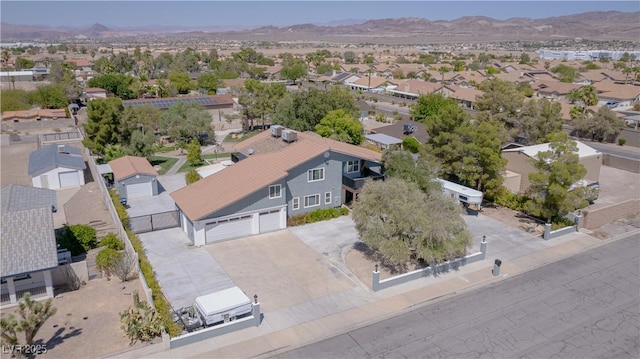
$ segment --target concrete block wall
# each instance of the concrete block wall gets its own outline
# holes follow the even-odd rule
[[[605,224],[613,222],[616,220],[625,218],[640,213],[640,200],[636,199],[632,199],[624,202],[589,211],[587,210],[583,211],[583,227],[592,230],[600,227]]]

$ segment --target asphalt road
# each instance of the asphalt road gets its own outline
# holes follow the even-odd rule
[[[280,358],[544,358],[640,358],[640,240],[635,235],[546,266],[461,295],[451,297],[399,316],[316,343],[281,354]]]
[[[582,141],[586,144],[603,153],[636,159],[640,159],[640,151],[637,147],[627,146],[619,146],[615,144],[603,144],[598,142]]]

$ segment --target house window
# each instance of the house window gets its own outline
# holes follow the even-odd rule
[[[347,164],[347,173],[352,173],[359,172],[360,170],[360,161],[358,160],[354,161],[348,161]]]
[[[279,198],[281,197],[281,185],[271,185],[273,186],[269,186],[269,197],[270,199]]]
[[[300,201],[299,197],[294,197],[292,201],[292,209],[294,210],[298,210],[300,207]]]
[[[305,208],[319,206],[320,204],[320,194],[314,194],[316,195],[312,195],[306,196],[304,198],[304,206]]]
[[[314,169],[308,170],[308,182],[320,181],[324,180],[324,168],[318,168]]]
[[[330,192],[325,192],[325,204],[330,204],[331,202],[332,197],[332,193]]]
[[[21,274],[23,275],[18,275],[13,277],[13,281],[15,282],[23,280],[31,279],[32,278],[30,274]],[[7,283],[6,279],[2,279],[0,283],[2,284],[6,284]]]

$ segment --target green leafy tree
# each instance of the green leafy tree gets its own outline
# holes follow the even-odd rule
[[[211,124],[212,120],[211,116],[203,107],[198,104],[192,103],[184,103],[180,102],[173,105],[168,109],[162,112],[160,118],[161,127],[174,141],[189,141],[193,138],[206,133],[209,138],[214,138],[214,132]]]
[[[421,145],[419,141],[413,137],[405,137],[402,142],[402,148],[405,150],[415,154],[419,152],[420,151]]]
[[[149,157],[153,155],[154,151],[155,135],[150,132],[144,133],[140,130],[136,130],[132,132],[130,141],[129,150],[130,154],[136,156],[145,157]]]
[[[126,150],[123,146],[119,144],[114,144],[116,145],[109,145],[105,146],[104,151],[103,157],[104,161],[108,162],[115,159],[126,156],[127,155],[127,151]]]
[[[263,83],[257,80],[249,79],[245,83],[238,102],[244,107],[244,115],[251,121],[255,118],[259,118],[263,126],[266,122],[275,112],[279,100],[283,98],[286,92],[286,87],[282,84],[277,83],[269,84]]]
[[[201,146],[197,138],[194,137],[188,145],[187,148],[187,161],[192,167],[199,166],[203,161],[201,149]]]
[[[0,105],[0,112],[11,111],[27,110],[30,108],[29,101],[29,95],[27,91],[21,90],[2,90],[0,94],[1,98]]]
[[[531,61],[530,55],[528,53],[524,52],[520,54],[520,60],[519,64],[529,64]]]
[[[430,123],[433,124],[441,113],[443,113],[446,108],[459,108],[455,100],[449,98],[445,98],[442,94],[432,93],[427,95],[420,95],[415,103],[410,110],[410,115],[413,120],[419,122],[426,124]],[[431,135],[431,131],[427,128],[427,130]]]
[[[25,336],[25,345],[32,345],[36,335],[48,319],[56,314],[57,310],[52,304],[52,299],[48,299],[44,303],[31,299],[30,293],[25,293],[19,303],[17,312],[18,318],[12,313],[7,317],[3,316],[0,320],[0,324],[2,331],[1,337],[3,345],[19,345],[19,340],[17,337],[17,333],[23,332]]]
[[[274,113],[272,123],[281,125],[299,131],[312,131],[330,111],[343,109],[345,112],[357,114],[357,109],[354,104],[354,99],[347,89],[342,89],[338,87],[333,87],[327,91],[322,91],[314,88],[310,88],[299,92],[291,93],[287,93],[279,102]]]
[[[105,146],[118,144],[120,135],[120,118],[123,112],[122,100],[118,98],[109,98],[105,99],[95,99],[89,102],[87,109],[88,122],[83,125],[86,133],[83,144],[93,152],[99,154],[103,154]]]
[[[141,130],[146,133],[152,133],[159,132],[161,128],[161,123],[160,119],[161,115],[161,110],[160,110],[154,106],[148,105],[144,105],[142,106],[130,106],[124,107],[124,111],[120,117],[120,129],[123,143],[128,144],[130,141],[131,133],[135,130]]]
[[[29,94],[29,103],[45,108],[57,109],[62,108],[66,108],[69,103],[68,99],[62,87],[58,85],[53,84],[36,87],[38,88]]]
[[[370,181],[365,184],[353,209],[352,215],[358,232],[362,241],[381,255],[386,264],[403,266],[408,260],[420,260],[428,262],[437,262],[465,255],[466,249],[471,243],[471,236],[461,215],[461,207],[449,198],[445,198],[440,190],[428,193],[421,192],[416,184],[395,178],[390,178],[384,181]]]
[[[515,84],[496,78],[490,80],[484,81],[479,86],[484,93],[476,99],[476,106],[479,111],[487,111],[498,120],[502,121],[510,128],[515,126],[515,120],[518,116],[521,109],[524,103],[524,95],[520,92]]]
[[[587,205],[586,201],[578,191],[569,191],[572,185],[584,178],[587,170],[579,161],[577,142],[569,140],[567,134],[559,131],[552,139],[550,143],[550,150],[540,152],[532,162],[537,171],[529,174],[530,186],[527,193],[530,200],[526,202],[524,208],[526,212],[550,222],[561,219],[569,212]]]
[[[307,67],[303,61],[297,59],[293,59],[290,63],[285,63],[282,68],[280,74],[281,78],[291,80],[297,80],[302,78],[307,75]]]
[[[615,112],[606,107],[601,107],[595,114],[587,116],[581,116],[574,120],[574,128],[579,131],[581,137],[587,137],[594,141],[612,141],[615,136],[626,127],[624,120],[618,117]]]
[[[60,61],[53,61],[51,64],[48,80],[62,88],[69,102],[74,102],[80,96],[81,92],[80,86],[76,80],[73,70],[72,65],[68,63]]]
[[[187,72],[171,72],[168,76],[170,82],[172,87],[176,89],[178,93],[183,94],[187,93],[194,88],[193,84]]]
[[[131,87],[134,79],[130,76],[121,74],[108,74],[90,79],[87,83],[87,87],[96,87],[101,88],[111,93],[124,100],[133,99],[137,97]]]
[[[559,77],[561,82],[571,83],[574,82],[578,75],[578,70],[570,66],[563,64],[558,65],[558,66],[551,68],[551,72],[555,73]]]
[[[548,137],[553,134],[562,130],[564,122],[561,112],[562,106],[557,102],[552,102],[544,98],[539,100],[532,100],[525,102],[516,123],[514,129],[513,137],[525,139],[526,143],[531,145],[548,142]]]
[[[35,62],[26,58],[18,57],[15,60],[15,66],[16,70],[29,69],[33,68],[35,66]]]
[[[357,62],[357,58],[356,54],[352,51],[346,51],[345,53],[344,51],[343,57],[346,63],[349,64],[353,64]]]
[[[140,300],[138,292],[134,290],[133,297],[133,306],[120,314],[120,318],[122,324],[121,328],[125,331],[125,335],[130,339],[130,345],[134,344],[138,341],[149,341],[161,335],[164,329],[164,325],[161,316],[145,301]]]
[[[204,89],[210,94],[215,94],[217,90],[220,86],[220,81],[216,75],[211,73],[207,73],[201,75],[197,80],[197,84],[198,88]]]
[[[185,178],[187,185],[191,184],[200,180],[200,176],[196,169],[191,169],[186,173]]]
[[[415,183],[425,194],[435,190],[440,190],[440,186],[434,180],[437,175],[438,169],[434,164],[435,161],[426,153],[422,151],[419,152],[420,156],[413,156],[409,151],[401,151],[389,149],[384,151],[382,159],[385,169],[385,175],[389,178],[396,178]]]
[[[315,128],[316,133],[317,133],[323,137],[328,137],[343,142],[358,145],[364,140],[362,123],[354,117],[353,113],[341,109],[328,112],[326,115]]]

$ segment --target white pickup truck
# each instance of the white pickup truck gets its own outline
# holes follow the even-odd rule
[[[198,312],[204,325],[209,326],[219,322],[234,320],[235,318],[251,312],[252,310],[252,305],[251,301],[245,293],[238,287],[234,287],[202,296],[196,298],[194,306]]]

